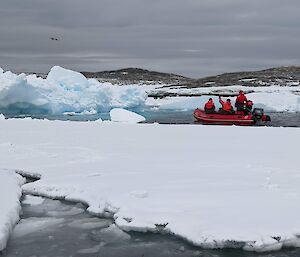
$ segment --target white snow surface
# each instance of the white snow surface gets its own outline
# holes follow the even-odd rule
[[[0,162],[3,167],[42,174],[40,180],[23,186],[24,193],[73,200],[87,204],[89,212],[105,216],[113,216],[117,225],[124,230],[149,231],[163,231],[177,235],[197,245],[209,248],[236,247],[258,251],[279,249],[284,245],[299,246],[300,226],[299,212],[300,182],[300,163],[299,159],[300,129],[294,128],[254,127],[178,125],[127,124],[108,122],[70,122],[24,119],[0,120]],[[14,223],[17,218],[16,211],[19,194],[18,185],[11,174],[1,173],[1,180],[7,190],[18,193],[10,195],[11,201],[5,196],[1,205],[7,214],[9,209],[13,210],[13,216],[6,216],[1,221],[1,227],[7,227],[7,217]],[[3,207],[12,205],[10,209]]]
[[[12,230],[14,226],[19,220],[20,202],[19,200],[21,196],[21,186],[24,182],[21,176],[12,171],[6,170],[0,168],[0,252],[6,247],[7,241]],[[3,146],[1,141],[1,143],[1,149]]]
[[[119,122],[135,124],[146,120],[145,117],[131,111],[126,110],[121,108],[115,108],[110,111],[110,113],[111,121],[115,122]]]

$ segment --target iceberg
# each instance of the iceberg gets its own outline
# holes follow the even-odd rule
[[[110,111],[110,113],[111,121],[116,122],[131,123],[133,124],[145,121],[146,119],[142,116],[136,113],[120,108],[115,108]]]
[[[5,72],[1,69],[0,72],[0,112],[4,114],[62,114],[67,112],[82,113],[95,113],[109,110],[114,107],[131,108],[144,105],[147,95],[143,88],[136,85],[116,86],[109,83],[101,83],[94,79],[88,79],[80,73],[57,66],[54,66],[50,71],[46,79],[40,78],[35,75],[15,74],[9,71]]]

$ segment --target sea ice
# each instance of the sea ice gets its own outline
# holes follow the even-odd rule
[[[1,166],[33,174],[39,172],[41,176],[40,180],[22,186],[23,192],[38,195],[81,202],[88,206],[87,210],[98,215],[111,215],[115,220],[116,227],[126,231],[149,231],[173,234],[183,238],[196,245],[209,248],[238,247],[252,250],[277,249],[285,245],[299,246],[300,222],[298,215],[300,207],[296,204],[299,200],[300,191],[299,160],[300,130],[295,128],[217,126],[130,124],[120,124],[112,122],[74,122],[8,119],[1,121],[0,132],[0,160]],[[4,186],[2,195],[14,188],[20,190],[13,176],[0,173]],[[10,200],[5,196],[2,206],[19,206],[18,197],[13,192]],[[5,227],[10,216],[8,208],[1,208],[8,215],[1,219],[0,226]],[[49,205],[50,211],[58,211],[54,203]],[[71,209],[66,207],[65,212]]]
[[[0,170],[0,252],[6,247],[7,241],[12,230],[15,224],[18,222],[19,218],[20,204],[19,200],[21,196],[21,186],[25,181],[20,175],[16,174],[12,171],[6,170]]]

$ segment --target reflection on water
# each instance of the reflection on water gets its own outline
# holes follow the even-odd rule
[[[209,257],[300,257],[300,249],[283,250],[279,252],[267,253],[259,253],[247,252],[236,249],[212,250],[205,250],[191,245],[179,239],[172,236],[147,233],[126,233],[117,228],[114,224],[113,220],[94,217],[85,212],[85,207],[80,204],[75,204],[36,197],[27,196],[22,204],[23,212],[20,222],[15,228],[6,250],[2,255],[4,257],[57,257],[61,256],[116,257],[154,257],[186,257],[190,256]]]

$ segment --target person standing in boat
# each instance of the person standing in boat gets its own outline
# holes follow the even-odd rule
[[[205,104],[204,108],[206,113],[214,113],[215,111],[215,106],[212,98],[209,98],[208,102]]]
[[[237,109],[237,111],[240,111],[245,112],[247,105],[247,100],[248,102],[247,98],[242,90],[241,91],[240,89],[239,94],[236,98],[235,106]]]
[[[221,96],[219,96],[219,102],[221,103],[222,107],[220,110],[221,113],[226,114],[233,114],[235,113],[230,99],[228,99],[225,101],[222,100]]]

